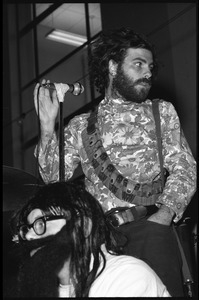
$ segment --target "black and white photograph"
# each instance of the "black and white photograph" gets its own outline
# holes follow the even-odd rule
[[[76,297],[103,298],[175,297],[186,298],[198,298],[198,246],[197,135],[197,35],[198,31],[197,22],[198,1],[133,1],[92,3],[88,2],[21,2],[8,0],[3,2],[3,195],[3,298],[72,298]]]

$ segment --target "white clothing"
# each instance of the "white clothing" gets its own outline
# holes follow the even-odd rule
[[[75,297],[74,292],[73,286],[71,285],[62,285],[60,284],[58,288],[59,297],[62,298],[62,297],[65,298],[63,297],[70,298]]]
[[[96,279],[91,287],[89,294],[89,297],[171,297],[165,286],[157,275],[145,262],[141,260],[131,256],[123,255],[116,256],[104,251],[107,260],[105,269],[100,276]]]
[[[95,280],[90,289],[89,297],[171,297],[165,286],[155,272],[143,261],[134,257],[125,255],[118,255],[118,256],[110,254],[106,251],[104,244],[102,248],[106,258],[106,264],[105,268],[98,278]],[[59,289],[59,297],[74,297],[72,286],[60,286]],[[72,293],[69,292],[69,288],[70,289]],[[101,271],[102,265],[100,269]]]

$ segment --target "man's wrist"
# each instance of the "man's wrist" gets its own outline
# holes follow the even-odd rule
[[[53,134],[53,133],[55,129],[55,121],[52,121],[50,122],[45,123],[43,122],[40,123],[40,127],[41,133],[44,133]]]
[[[162,211],[166,212],[171,215],[172,219],[175,215],[175,212],[169,207],[163,204],[162,204],[159,210]]]
[[[172,222],[174,214],[171,212],[170,214],[170,211],[168,207],[162,205],[157,212],[153,214],[150,216],[149,216],[148,220],[151,221],[164,225],[170,226],[170,225]]]
[[[40,143],[39,143],[41,147],[42,150],[45,151],[47,146],[49,145],[53,138],[54,134],[54,130],[52,131],[45,131],[41,130],[40,141]]]
[[[49,140],[53,137],[54,131],[55,130],[51,131],[45,131],[41,130],[41,139],[44,141],[48,141]]]

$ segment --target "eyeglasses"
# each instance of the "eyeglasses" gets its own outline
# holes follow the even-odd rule
[[[54,220],[63,219],[66,217],[62,215],[57,215],[53,216],[53,215],[51,216],[43,216],[37,219],[31,224],[24,224],[18,227],[20,237],[24,240],[26,240],[26,235],[28,231],[32,228],[33,228],[34,232],[39,236],[44,234],[46,231],[46,222],[49,221]]]

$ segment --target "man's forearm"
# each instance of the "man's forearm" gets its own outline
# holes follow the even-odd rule
[[[45,151],[47,146],[49,143],[49,142],[53,137],[55,131],[54,130],[54,124],[51,125],[47,127],[41,126],[40,143],[40,147],[41,147],[43,151]]]
[[[173,210],[168,207],[162,204],[158,211],[149,217],[148,220],[151,221],[161,224],[166,225],[170,225],[174,217],[175,213]]]
[[[58,176],[57,172],[53,171],[53,167],[55,163],[58,164],[59,156],[57,151],[58,151],[57,147],[58,145],[57,138],[55,132],[50,132],[43,131],[41,134],[39,142],[35,149],[34,154],[38,159],[39,167],[39,171],[42,178],[45,183],[48,183],[53,181],[57,181]]]
[[[43,151],[45,151],[47,146],[48,145],[50,140],[52,139],[53,135],[53,133],[43,133],[40,138],[40,143],[39,143],[41,148],[42,148]]]

